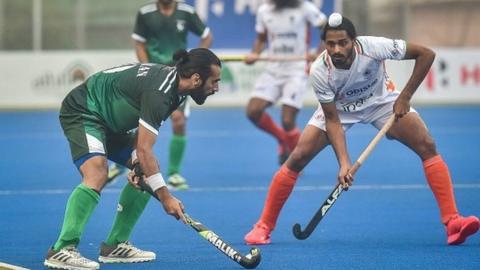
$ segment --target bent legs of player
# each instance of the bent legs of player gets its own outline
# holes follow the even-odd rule
[[[299,140],[301,133],[300,129],[296,125],[296,119],[299,109],[292,106],[287,105],[283,104],[282,107],[282,115],[281,113],[282,124],[285,134],[285,143],[287,148],[283,152],[279,157],[279,165],[283,164],[287,159],[289,155],[293,150],[296,146]]]
[[[79,160],[86,159],[83,163],[78,165],[83,178],[82,183],[77,186],[71,194],[67,203],[62,228],[57,241],[49,250],[46,258],[44,262],[45,266],[58,269],[99,269],[99,264],[82,256],[76,248],[83,233],[84,228],[100,199],[100,193],[107,182],[107,160],[105,156],[97,154],[88,154]],[[143,211],[150,196],[140,191],[135,189],[128,183],[122,192],[115,222],[109,237],[106,242],[116,246],[120,246],[119,244],[127,241],[133,226],[136,222]],[[132,262],[132,254],[136,257],[141,255],[143,261],[145,256],[137,249],[130,245],[126,248],[133,251],[122,253],[128,257],[124,262]]]
[[[300,136],[300,130],[295,125],[295,119],[298,112],[298,109],[285,105],[282,106],[282,124],[283,128],[278,126],[268,113],[264,111],[274,103],[257,97],[252,97],[248,103],[246,112],[248,119],[260,129],[273,136],[277,141],[279,145],[278,149],[279,157],[279,165],[283,164],[295,147]]]
[[[452,183],[449,170],[446,164],[437,152],[435,144],[424,123],[418,114],[412,111],[397,121],[386,135],[399,141],[411,149],[421,158],[427,181],[434,195],[440,211],[442,224],[444,224],[447,232],[447,243],[450,245],[457,245],[463,243],[467,237],[477,232],[480,226],[479,219],[474,216],[464,217],[459,214],[456,206]]]
[[[271,242],[270,235],[274,229],[281,210],[290,195],[297,180],[299,173],[328,143],[326,132],[312,125],[307,125],[301,135],[297,145],[286,161],[276,173],[273,178],[269,188],[263,210],[260,218],[254,225],[252,230],[246,234],[244,239],[247,244],[254,245],[268,244]]]

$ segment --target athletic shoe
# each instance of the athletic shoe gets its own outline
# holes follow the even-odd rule
[[[168,179],[168,187],[173,190],[186,190],[190,187],[189,186],[187,183],[186,179],[179,174],[177,173],[170,175]]]
[[[448,245],[457,245],[461,244],[465,241],[467,237],[477,232],[480,226],[480,222],[478,218],[474,216],[464,217],[458,216],[453,218],[448,222],[446,226],[447,236],[447,241]]]
[[[75,247],[71,246],[60,249],[59,251],[54,251],[51,247],[49,250],[46,258],[44,262],[44,266],[51,268],[59,269],[76,270],[82,270],[99,269],[99,264],[82,256]]]
[[[270,234],[271,234],[271,230],[266,224],[261,221],[260,221],[256,223],[251,231],[245,235],[244,239],[247,245],[266,245],[271,243]]]
[[[111,183],[114,180],[119,176],[127,172],[128,169],[125,167],[121,165],[116,165],[118,164],[114,163],[108,168],[108,176],[107,183]]]
[[[129,242],[124,242],[117,245],[110,246],[104,243],[101,244],[100,251],[100,255],[98,260],[103,263],[131,263],[146,262],[155,260],[156,256],[155,252],[144,251],[135,247]]]

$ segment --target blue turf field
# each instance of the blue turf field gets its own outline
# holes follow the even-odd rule
[[[321,153],[306,169],[284,209],[272,237],[273,244],[261,247],[263,259],[259,269],[480,269],[480,235],[474,235],[463,246],[447,247],[445,234],[433,196],[426,185],[420,161],[415,155],[399,143],[383,139],[356,175],[356,188],[343,194],[310,238],[304,241],[295,240],[290,227],[297,222],[305,225],[334,186],[337,169],[336,161],[330,148]],[[2,112],[0,116],[0,144],[2,151],[0,166],[0,261],[33,269],[41,269],[44,256],[48,248],[56,239],[62,222],[64,207],[71,190],[79,183],[79,175],[71,162],[67,143],[60,128],[56,112]],[[259,216],[271,177],[277,168],[276,146],[274,140],[256,129],[246,119],[242,109],[195,109],[192,114],[188,128],[189,138],[183,172],[192,187],[191,191],[175,193],[184,203],[189,214],[203,223],[240,251],[246,253],[250,248],[243,244],[243,237]],[[480,107],[418,107],[436,141],[438,148],[449,165],[454,181],[458,207],[462,213],[480,215],[480,172],[477,160],[480,149]],[[138,224],[131,240],[139,247],[157,252],[157,260],[152,263],[129,265],[101,265],[102,269],[242,269],[220,253],[190,228],[165,215],[159,203],[152,200]],[[93,259],[97,257],[99,244],[106,236],[112,223],[119,192],[127,180],[123,178],[103,192],[100,202],[87,226],[79,247],[83,255]],[[348,144],[352,158],[355,160],[377,131],[369,126],[357,125],[348,132]],[[171,134],[169,123],[161,129],[156,151],[162,165],[166,164],[168,140]],[[299,116],[299,123],[304,126],[314,109],[306,107]],[[278,116],[278,110],[272,110],[273,115]]]

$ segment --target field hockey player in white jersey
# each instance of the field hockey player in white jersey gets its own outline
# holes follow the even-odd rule
[[[254,43],[252,51],[245,59],[245,63],[252,64],[259,60],[261,52],[266,48],[266,55],[269,60],[264,72],[259,76],[255,84],[255,89],[252,93],[247,106],[247,117],[261,130],[275,137],[279,145],[279,163],[282,164],[286,159],[297,143],[301,132],[296,125],[296,117],[302,106],[307,83],[307,74],[306,70],[309,61],[313,61],[317,54],[309,55],[309,36],[310,26],[319,29],[326,23],[326,17],[312,2],[300,0],[272,0],[260,6],[256,18],[256,27],[257,37]],[[278,101],[281,105],[281,128],[265,110]]]
[[[394,113],[396,120],[387,133],[388,138],[397,140],[415,152],[421,160],[426,179],[434,195],[440,211],[441,221],[445,226],[448,245],[457,245],[463,243],[467,237],[477,232],[480,225],[476,216],[462,217],[457,210],[450,174],[447,165],[438,152],[433,139],[421,117],[410,105],[411,98],[425,77],[435,59],[435,53],[429,48],[402,40],[379,37],[357,36],[353,22],[336,12],[330,16],[322,36],[326,49],[315,61],[311,69],[312,85],[320,105],[311,118],[303,132],[297,146],[283,165],[274,176],[268,192],[263,211],[260,218],[245,238],[246,244],[267,244],[271,242],[270,235],[275,226],[282,207],[288,198],[296,182],[299,172],[323,149],[328,145],[332,145],[339,164],[338,180],[345,190],[353,184],[352,165],[345,139],[345,131],[357,123],[370,124],[380,129]],[[397,60],[413,59],[415,63],[411,76],[400,93],[386,75],[384,63],[386,59]]]

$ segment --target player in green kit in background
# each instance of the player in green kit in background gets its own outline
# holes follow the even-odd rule
[[[144,63],[158,63],[168,65],[172,65],[171,59],[174,52],[179,49],[187,49],[187,33],[191,32],[201,37],[199,47],[206,48],[210,47],[212,40],[212,36],[209,29],[201,20],[198,16],[193,7],[180,0],[158,0],[157,2],[148,4],[142,7],[137,14],[134,30],[132,37],[135,42],[135,49],[139,62]],[[189,114],[189,101],[187,99],[171,116],[173,135],[171,139],[169,148],[168,183],[171,187],[177,190],[181,190],[188,189],[188,185],[184,177],[181,176],[180,169],[184,154],[186,145],[186,120]],[[114,165],[110,167],[109,180],[110,181],[123,172],[118,166]]]
[[[157,138],[159,128],[170,115],[189,96],[198,104],[203,104],[208,96],[218,91],[221,69],[221,63],[217,56],[206,48],[198,48],[190,51],[180,50],[174,54],[175,67],[158,64],[131,64],[113,68],[94,74],[82,84],[74,89],[65,97],[60,110],[60,121],[65,135],[69,142],[72,158],[82,177],[82,181],[72,192],[67,203],[62,228],[57,241],[49,250],[44,262],[45,266],[58,269],[99,269],[99,264],[80,255],[77,248],[85,226],[100,199],[100,194],[107,182],[108,166],[107,159],[130,168],[139,166],[144,173],[145,181],[157,195],[166,213],[184,221],[183,206],[179,200],[170,194],[159,168],[158,162],[153,152],[153,146]],[[108,236],[100,249],[99,261],[105,263],[129,263],[150,261],[155,259],[155,253],[138,249],[128,242],[133,228],[149,201],[150,195],[137,189],[129,181],[121,192],[114,223]]]

